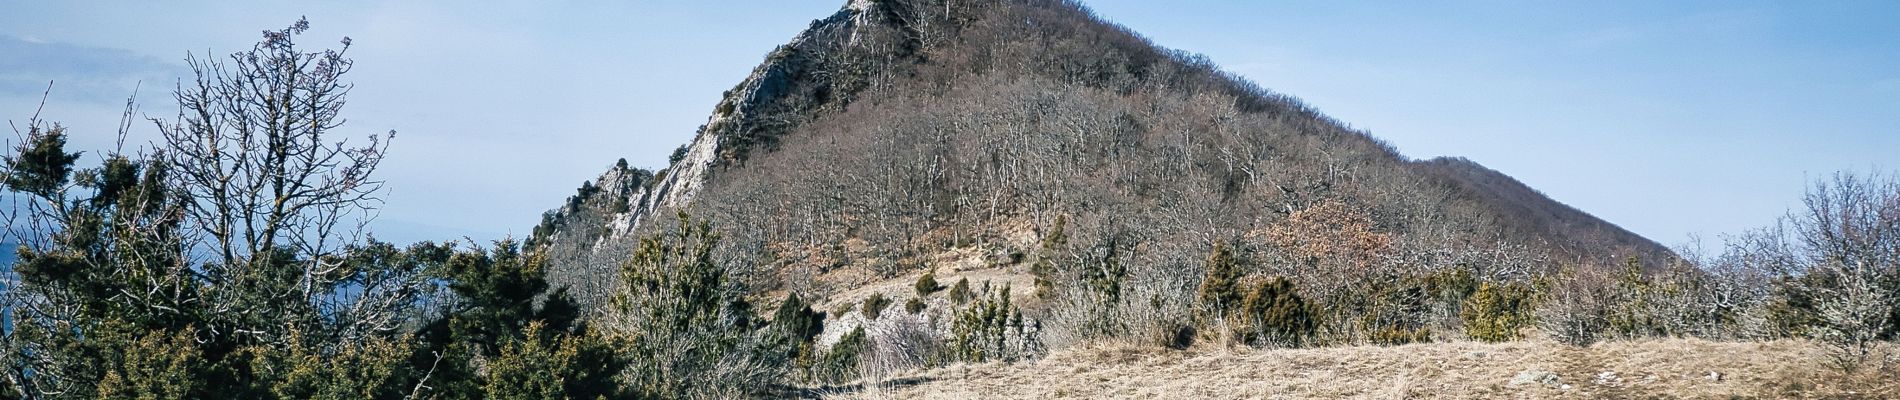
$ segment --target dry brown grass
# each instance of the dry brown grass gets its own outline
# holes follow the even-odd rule
[[[1542,340],[1496,344],[1468,342],[1422,344],[1391,347],[1349,347],[1279,350],[1224,349],[1180,351],[1124,346],[1106,346],[1059,351],[1041,360],[1012,364],[960,365],[902,375],[868,393],[834,393],[837,398],[963,399],[968,398],[1261,398],[1900,398],[1900,370],[1891,365],[1850,375],[1825,370],[1820,350],[1809,342],[1795,341],[1729,343],[1689,339],[1606,342],[1587,348],[1574,348]],[[1555,385],[1509,383],[1523,371],[1552,371],[1560,381]]]

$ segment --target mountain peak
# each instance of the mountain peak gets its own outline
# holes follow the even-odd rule
[[[586,193],[543,224],[557,246],[556,264],[572,284],[581,285],[626,249],[630,236],[678,209],[738,223],[725,231],[761,269],[836,268],[864,263],[928,264],[923,255],[967,245],[971,237],[987,246],[1027,246],[1065,220],[1068,230],[1176,251],[1175,259],[1200,259],[1212,243],[1250,240],[1244,233],[1285,224],[1288,214],[1320,205],[1364,215],[1372,231],[1396,238],[1393,252],[1411,248],[1464,248],[1505,244],[1552,260],[1594,259],[1611,253],[1670,258],[1661,246],[1550,199],[1512,179],[1459,157],[1409,162],[1388,145],[1288,97],[1221,70],[1205,57],[1163,48],[1068,1],[905,1],[853,0],[775,49],[720,101],[680,158],[633,189],[603,180],[597,186],[617,188]],[[778,287],[777,274],[760,274],[761,285]]]

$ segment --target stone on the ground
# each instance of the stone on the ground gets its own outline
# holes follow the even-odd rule
[[[1537,369],[1532,369],[1520,372],[1515,377],[1511,379],[1508,385],[1512,387],[1517,387],[1530,384],[1541,384],[1548,387],[1556,388],[1561,385],[1561,379],[1553,372]]]

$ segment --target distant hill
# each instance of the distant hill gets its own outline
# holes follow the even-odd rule
[[[1301,257],[1268,239],[1308,209],[1351,217],[1319,222],[1319,230],[1363,220],[1380,239],[1381,265],[1528,264],[1607,264],[1634,255],[1653,262],[1674,256],[1663,246],[1549,198],[1507,176],[1459,157],[1411,161],[1383,142],[1322,114],[1294,97],[1262,88],[1193,53],[1165,49],[1068,1],[853,1],[774,50],[718,103],[697,136],[661,171],[647,171],[616,165],[544,218],[531,240],[554,256],[553,278],[595,303],[638,233],[657,228],[678,209],[713,218],[727,237],[727,256],[759,266],[749,277],[756,287],[829,293],[850,288],[852,280],[814,281],[813,276],[854,268],[885,277],[932,267],[942,252],[966,248],[990,263],[1017,264],[1062,232],[1068,245],[1086,250],[1091,243],[1127,247],[1136,269],[1196,269],[1216,243],[1233,243],[1269,264],[1293,268]]]
[[[1648,264],[1655,265],[1674,256],[1671,251],[1648,239],[1582,211],[1558,202],[1509,176],[1460,157],[1440,157],[1414,162],[1415,168],[1423,173],[1433,175],[1442,180],[1440,184],[1454,188],[1468,201],[1485,206],[1503,227],[1505,236],[1543,239],[1542,245],[1556,247],[1556,253],[1603,261],[1633,256],[1648,260]]]

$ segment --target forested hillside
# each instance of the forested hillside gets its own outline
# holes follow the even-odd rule
[[[854,1],[775,51],[721,102],[694,142],[681,148],[670,167],[651,173],[616,167],[547,217],[535,240],[551,243],[561,281],[579,286],[614,262],[645,220],[679,209],[735,223],[721,228],[743,258],[768,268],[753,283],[771,287],[805,280],[805,275],[776,271],[820,264],[887,263],[879,272],[888,275],[921,269],[920,256],[976,244],[996,253],[1033,251],[996,244],[1021,229],[1040,239],[1063,217],[1073,235],[1122,238],[1121,246],[1149,247],[1152,259],[1174,264],[1202,258],[1219,242],[1228,242],[1256,257],[1295,257],[1269,248],[1262,234],[1306,209],[1323,206],[1364,217],[1368,229],[1391,236],[1381,263],[1408,269],[1430,264],[1491,263],[1465,259],[1507,253],[1564,263],[1618,264],[1629,256],[1657,266],[1674,257],[1666,248],[1550,199],[1496,172],[1462,160],[1412,161],[1366,133],[1353,130],[1292,98],[1223,72],[1210,59],[1159,47],[1073,3],[1054,1],[996,2]],[[877,260],[852,260],[842,244],[859,240]],[[1142,267],[1186,271],[1193,266],[1153,264]]]
[[[718,104],[694,141],[678,149],[668,167],[650,172],[617,166],[545,217],[534,238],[551,256],[551,280],[572,286],[584,305],[623,289],[595,279],[625,257],[628,248],[679,212],[712,221],[723,240],[718,253],[753,296],[795,294],[831,311],[819,344],[848,343],[863,328],[877,367],[938,365],[957,360],[1019,359],[1069,345],[1121,340],[1180,347],[1209,342],[1273,346],[1412,343],[1445,340],[1516,340],[1534,325],[1565,342],[1680,334],[1733,339],[1808,335],[1787,313],[1816,304],[1768,306],[1799,290],[1774,287],[1804,273],[1756,264],[1711,271],[1718,259],[1683,259],[1664,247],[1555,200],[1503,174],[1459,157],[1417,160],[1298,101],[1223,71],[1207,58],[1158,46],[1070,1],[854,1],[774,51]],[[1001,303],[971,305],[972,294],[943,299],[926,282],[1000,296]]]
[[[1238,275],[1285,277],[1335,314],[1323,329],[1354,341],[1397,335],[1421,338],[1448,310],[1427,311],[1431,277],[1461,271],[1480,280],[1523,280],[1570,265],[1619,266],[1628,258],[1653,268],[1672,261],[1675,255],[1655,243],[1550,199],[1497,172],[1460,159],[1411,161],[1375,138],[1347,127],[1296,100],[1222,71],[1212,61],[1186,52],[1164,49],[1069,2],[870,2],[854,2],[773,52],[717,106],[694,142],[679,149],[670,167],[651,173],[618,165],[547,216],[531,242],[549,247],[552,280],[572,287],[583,304],[597,305],[618,288],[594,277],[610,273],[637,238],[675,211],[716,220],[725,242],[721,255],[744,268],[745,283],[755,292],[787,291],[833,303],[835,294],[937,268],[948,251],[979,265],[1034,275],[1037,304],[1068,288],[1093,264],[1114,264],[1123,279],[1170,320],[1188,321],[1208,255],[1221,250],[1250,265]],[[1410,311],[1374,311],[1367,294],[1413,303]]]

